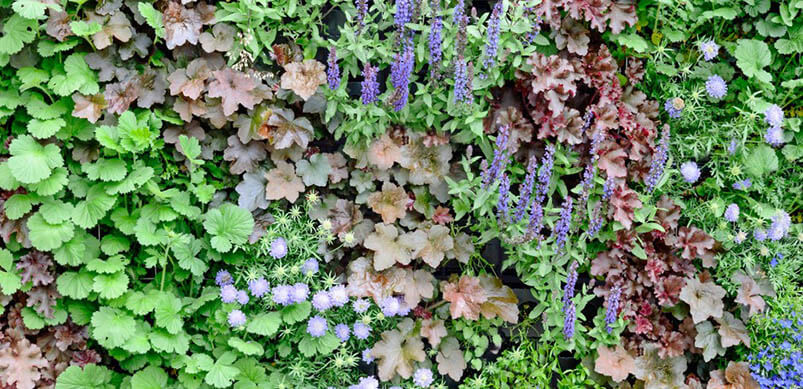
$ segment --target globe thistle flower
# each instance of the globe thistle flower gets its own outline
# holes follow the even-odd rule
[[[739,216],[740,210],[737,204],[733,203],[731,203],[726,209],[724,215],[725,219],[730,222],[735,222],[738,220]]]
[[[766,143],[774,147],[779,147],[783,145],[784,141],[784,133],[781,127],[769,127],[766,131],[764,138]]]
[[[370,335],[371,331],[371,327],[359,321],[354,323],[353,328],[353,332],[355,337],[360,340],[366,340]]]
[[[562,299],[562,303],[564,306],[564,313],[568,307],[568,304],[574,296],[576,283],[578,275],[577,270],[578,264],[575,260],[571,265],[567,274],[567,278],[566,283],[564,287]]]
[[[743,179],[745,180],[735,182],[732,187],[737,190],[745,190],[751,187],[752,185],[752,181],[748,178]]]
[[[765,230],[758,228],[757,227],[754,231],[753,235],[756,240],[760,242],[766,240],[767,236],[767,232]]]
[[[415,385],[422,388],[426,388],[430,386],[434,380],[433,374],[431,369],[425,368],[420,368],[414,372],[413,381]]]
[[[271,242],[270,255],[275,259],[280,259],[286,256],[288,250],[286,242],[284,238],[280,237],[275,239]]]
[[[508,210],[509,196],[510,182],[508,176],[503,172],[500,182],[499,195],[497,203],[497,217],[500,224],[505,224],[508,220]]]
[[[565,311],[565,315],[563,333],[566,340],[568,340],[572,338],[575,332],[576,310],[574,303],[570,301],[569,305]]]
[[[784,117],[784,113],[782,109],[777,104],[773,104],[764,111],[765,121],[769,126],[774,127],[781,127],[783,123]]]
[[[767,231],[767,235],[769,239],[773,241],[777,241],[783,239],[788,233],[789,229],[791,225],[791,219],[788,213],[784,211],[779,211],[776,215],[771,218],[771,224]]]
[[[243,290],[237,292],[237,302],[241,305],[246,305],[249,301],[250,300],[247,292]]]
[[[365,25],[365,17],[367,13],[368,9],[367,0],[356,0],[356,7],[357,13],[356,17],[357,25],[357,35],[361,34],[362,31]]]
[[[328,293],[324,291],[319,291],[313,295],[312,301],[313,307],[319,311],[324,311],[332,307],[332,300]]]
[[[665,166],[668,159],[670,130],[668,126],[666,126],[663,131],[660,143],[652,158],[649,172],[646,181],[648,192],[652,193],[664,172]]]
[[[235,309],[229,313],[227,318],[228,322],[231,327],[238,327],[242,326],[246,323],[247,319],[245,314],[241,310]]]
[[[354,301],[352,304],[353,309],[355,313],[364,313],[368,310],[370,306],[370,302],[367,300],[362,298]]]
[[[703,54],[705,61],[710,61],[716,57],[718,53],[720,46],[712,40],[705,42],[700,43],[700,50]]]
[[[665,111],[669,114],[670,118],[676,119],[680,117],[684,108],[685,108],[685,104],[684,100],[678,97],[667,99],[665,102],[664,107]]]
[[[309,295],[309,288],[307,284],[303,283],[297,283],[292,286],[291,298],[294,303],[305,302]]]
[[[347,291],[344,285],[338,285],[331,288],[328,293],[332,301],[333,306],[341,307],[348,303],[349,299]]]
[[[682,176],[685,182],[690,183],[695,183],[699,178],[701,173],[696,163],[692,161],[687,161],[681,165],[680,170]]]
[[[391,65],[391,82],[394,88],[394,94],[392,97],[394,107],[394,111],[398,112],[406,106],[409,96],[409,87],[410,79],[414,66],[415,57],[412,45],[405,45],[404,50],[395,56],[395,60]]]
[[[401,309],[401,305],[398,299],[394,297],[390,296],[385,298],[381,301],[379,305],[382,312],[384,316],[388,317],[392,317],[398,314],[400,309]]]
[[[370,363],[374,361],[374,357],[373,356],[370,348],[367,348],[362,351],[361,356],[362,360],[366,363]]]
[[[334,332],[337,337],[337,338],[341,340],[341,342],[347,342],[350,337],[350,329],[348,325],[344,324],[340,323],[342,324],[335,325]]]
[[[376,79],[378,72],[378,68],[373,66],[369,63],[366,63],[362,71],[362,75],[364,79],[361,83],[361,100],[364,105],[372,104],[378,100],[379,90],[379,84]]]
[[[612,324],[617,320],[618,314],[619,301],[621,293],[621,288],[617,287],[614,287],[609,295],[607,309],[605,319],[606,327],[606,331],[610,334],[612,331]]]
[[[495,5],[489,19],[485,49],[485,56],[483,64],[486,72],[493,68],[496,61],[500,31],[500,21],[503,11],[503,2],[500,0]]]
[[[272,301],[277,304],[285,306],[293,303],[292,294],[293,288],[288,285],[277,285],[272,290]]]
[[[309,258],[311,259],[308,259],[302,264],[301,271],[303,275],[308,276],[317,273],[319,270],[319,264],[317,260],[313,258]]]
[[[329,87],[332,90],[336,89],[339,87],[341,80],[340,70],[337,61],[336,49],[332,46],[329,51],[327,65],[328,63],[327,74],[327,79]]]
[[[260,298],[264,296],[269,291],[270,287],[269,282],[263,277],[259,278],[248,282],[248,288],[251,294],[255,297]]]
[[[554,227],[553,234],[555,237],[555,245],[556,243],[555,252],[556,254],[563,250],[571,225],[573,202],[571,196],[567,196],[560,213],[560,218]]]
[[[219,270],[216,275],[215,278],[215,283],[220,287],[221,287],[232,284],[234,282],[233,278],[229,272],[225,270]]]
[[[514,222],[520,221],[523,217],[529,205],[537,173],[537,163],[536,159],[533,155],[528,162],[526,177],[520,188],[520,194],[516,210],[514,216]]]
[[[221,289],[220,293],[221,301],[225,303],[231,303],[235,302],[238,296],[238,291],[233,285],[229,284],[228,285],[224,285]]]
[[[438,14],[440,10],[439,7],[439,1],[433,1],[433,11],[432,9],[434,15],[431,23],[428,43],[429,51],[429,64],[432,78],[437,78],[438,72],[442,58],[442,34],[443,22],[442,17]]]
[[[328,329],[328,325],[326,321],[323,317],[317,315],[309,319],[307,326],[307,333],[313,337],[320,337],[324,335]]]
[[[718,75],[713,75],[707,78],[705,85],[706,91],[710,97],[718,100],[724,97],[727,93],[728,88],[726,82]]]

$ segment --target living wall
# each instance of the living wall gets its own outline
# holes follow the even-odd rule
[[[606,0],[399,0],[393,1],[239,0],[211,3],[194,0],[0,0],[0,238],[0,388],[357,388],[791,388],[803,386],[803,137],[800,117],[803,113],[803,0],[647,0],[635,2]]]

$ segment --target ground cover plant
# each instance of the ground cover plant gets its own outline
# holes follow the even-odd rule
[[[803,1],[540,0],[483,2],[466,0],[319,1],[75,0],[7,0],[0,2],[0,238],[0,383],[3,388],[359,388],[790,388],[803,386],[803,283],[802,171]]]

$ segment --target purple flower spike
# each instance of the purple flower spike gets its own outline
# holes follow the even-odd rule
[[[337,57],[335,48],[331,47],[329,51],[327,65],[328,63],[327,74],[327,79],[329,87],[332,90],[336,89],[339,87],[341,80],[340,70],[337,61]]]
[[[376,79],[377,78],[378,68],[373,66],[369,63],[366,63],[362,73],[364,79],[361,83],[361,100],[364,105],[372,104],[378,100],[379,90],[379,84]]]
[[[663,174],[669,155],[669,143],[670,131],[668,126],[665,126],[662,135],[660,143],[657,150],[653,155],[649,172],[646,180],[648,192],[653,192]]]
[[[553,234],[556,238],[555,241],[556,245],[555,249],[555,253],[558,253],[563,250],[571,225],[573,205],[573,201],[571,197],[567,196],[560,214],[560,218],[554,227]]]
[[[442,17],[438,14],[440,10],[439,7],[439,1],[433,2],[433,12],[434,16],[431,23],[428,44],[430,57],[429,58],[429,64],[432,77],[437,78],[442,57],[442,32],[443,24]]]
[[[537,173],[537,162],[534,156],[529,159],[527,170],[527,174],[523,183],[520,188],[520,195],[514,218],[514,222],[517,222],[521,220],[529,206],[530,200],[535,182],[535,180]]]
[[[609,334],[613,331],[611,325],[617,320],[618,314],[619,301],[621,293],[621,288],[617,287],[614,287],[609,295],[607,309],[605,319],[606,325],[606,329]]]
[[[574,334],[575,330],[576,310],[574,303],[570,302],[569,306],[565,311],[565,316],[563,333],[566,340],[568,340],[572,338]]]
[[[487,32],[485,51],[485,58],[483,64],[486,72],[495,66],[498,48],[498,44],[500,32],[500,21],[503,11],[503,1],[499,0],[495,5],[490,16]]]
[[[395,56],[395,60],[391,65],[391,81],[394,88],[394,93],[392,97],[395,112],[401,111],[407,104],[409,97],[409,85],[415,62],[415,57],[412,45],[406,45],[403,51]]]

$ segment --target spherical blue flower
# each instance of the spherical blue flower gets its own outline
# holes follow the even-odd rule
[[[353,328],[353,332],[356,338],[360,340],[366,340],[370,335],[371,331],[371,327],[359,321],[354,323]]]
[[[302,274],[306,276],[314,274],[318,272],[319,268],[319,264],[317,260],[313,258],[310,258],[305,261],[302,266],[301,269]]]
[[[297,283],[292,286],[291,298],[294,303],[304,302],[308,298],[309,292],[309,288],[306,284],[302,283]]]
[[[237,299],[238,295],[238,291],[233,285],[229,284],[222,287],[220,294],[222,302],[227,303],[233,303]]]
[[[233,283],[233,278],[229,272],[225,270],[219,270],[216,275],[215,279],[215,283],[219,286],[222,287]]]
[[[333,306],[341,307],[348,303],[349,297],[346,289],[344,285],[338,285],[331,288],[328,293],[332,301]]]
[[[700,49],[703,54],[705,61],[710,61],[716,57],[718,53],[720,46],[712,40],[710,41],[700,43]]]
[[[384,316],[389,317],[395,316],[401,308],[399,300],[396,298],[391,296],[384,299],[380,302],[380,308]]]
[[[397,298],[399,302],[399,308],[397,312],[398,317],[399,316],[407,316],[410,312],[412,309],[408,304],[407,305],[403,299],[404,298]]]
[[[366,312],[369,308],[370,306],[370,302],[366,299],[361,299],[363,298],[356,300],[352,303],[353,309],[356,313],[362,313]]]
[[[228,322],[231,327],[238,327],[243,326],[246,322],[246,318],[245,314],[241,311],[237,309],[231,311],[228,315]]]
[[[334,330],[335,334],[341,341],[341,342],[345,342],[349,339],[350,335],[350,329],[348,325],[344,324],[340,324],[336,325]]]
[[[736,139],[732,139],[730,142],[727,150],[730,155],[734,155],[738,146],[738,143]]]
[[[764,112],[765,118],[765,122],[772,127],[781,127],[784,117],[784,113],[782,109],[778,105],[774,104],[767,108]]]
[[[249,297],[247,292],[243,290],[239,291],[238,292],[237,297],[237,301],[239,304],[244,305],[248,303],[249,301]]]
[[[422,388],[426,388],[430,386],[434,380],[433,374],[431,369],[425,368],[420,368],[415,371],[413,378],[415,385]]]
[[[767,232],[769,240],[777,241],[783,239],[788,233],[789,229],[791,225],[791,219],[788,213],[784,211],[779,211],[776,215],[771,218],[772,222]]]
[[[709,96],[717,100],[723,98],[727,93],[728,88],[726,82],[718,75],[711,75],[707,80],[705,84],[706,90]]]
[[[684,179],[688,183],[694,183],[699,179],[700,175],[700,171],[696,163],[692,161],[689,161],[682,164],[680,168],[680,172]]]
[[[758,241],[764,241],[767,237],[767,233],[765,230],[758,228],[757,227],[754,231],[754,238]]]
[[[784,133],[781,127],[769,127],[766,131],[764,138],[766,143],[774,147],[779,147],[783,145],[784,141]]]
[[[664,107],[670,118],[676,119],[680,117],[684,108],[685,108],[685,104],[684,100],[678,97],[674,97],[676,98],[666,99]]]
[[[255,297],[259,298],[263,296],[267,293],[270,288],[268,281],[263,277],[259,278],[248,282],[248,286],[250,293]]]
[[[379,381],[375,377],[371,376],[372,377],[366,377],[360,378],[359,382],[355,385],[348,386],[348,389],[379,389]]]
[[[365,348],[367,349],[363,350],[361,355],[362,359],[365,363],[370,363],[374,361],[374,358],[371,352],[371,348]]]
[[[292,300],[291,295],[292,291],[292,287],[288,285],[279,285],[272,288],[272,299],[274,303],[281,305],[287,305],[292,304]]]
[[[748,178],[743,179],[745,180],[735,182],[732,187],[737,190],[745,190],[751,187],[752,185],[752,181]]]
[[[733,203],[727,207],[725,212],[724,215],[725,219],[729,221],[730,222],[735,222],[738,220],[739,216],[740,210],[737,204]]]
[[[319,311],[324,311],[332,307],[332,299],[326,291],[320,291],[315,293],[312,300],[313,307]]]
[[[317,315],[308,320],[307,331],[312,337],[320,337],[324,335],[328,329],[328,325],[326,321],[323,317]]]
[[[285,239],[281,237],[275,239],[271,242],[270,255],[276,259],[280,259],[287,255],[287,245]]]

